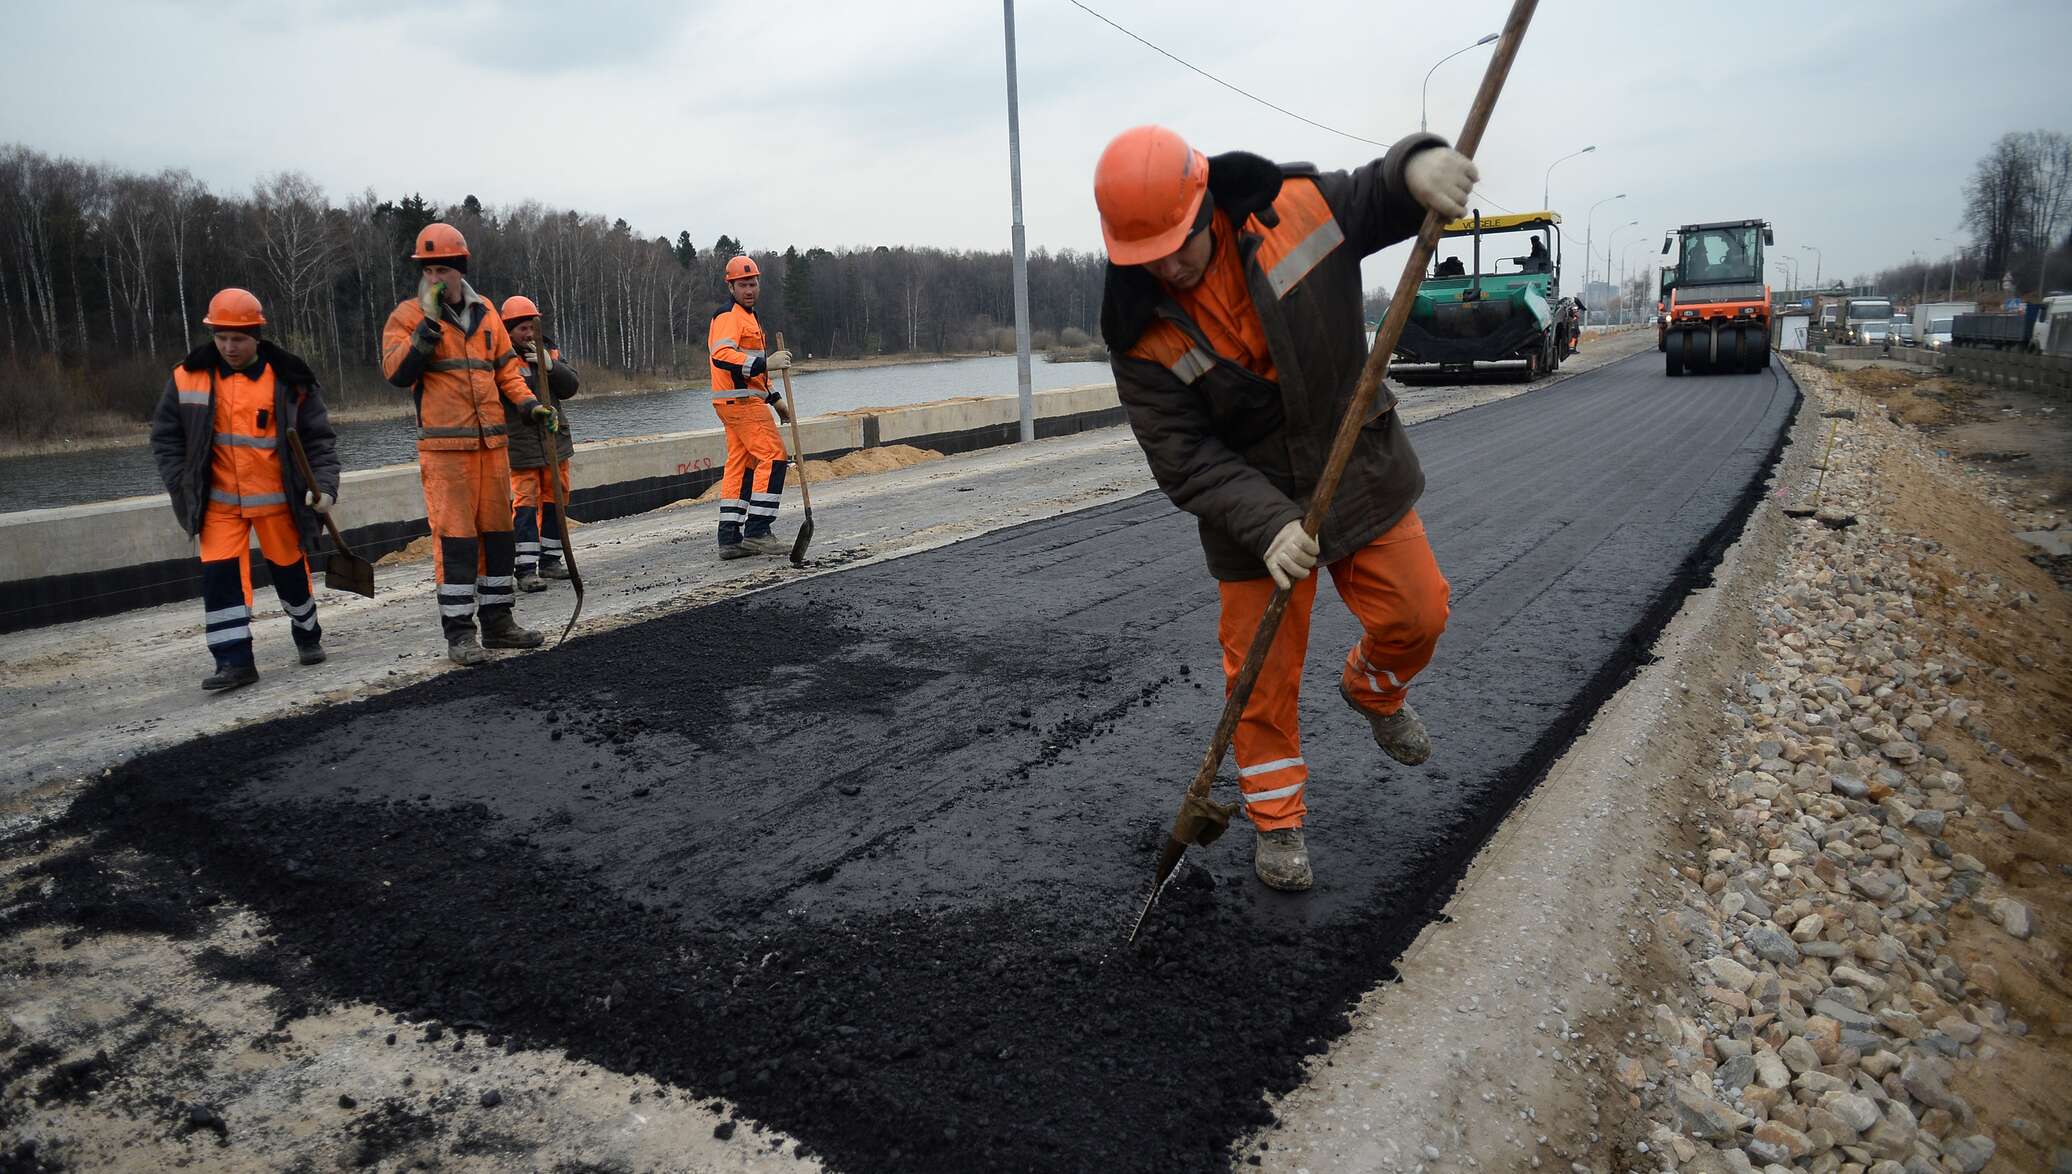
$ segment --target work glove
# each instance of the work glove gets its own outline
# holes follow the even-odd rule
[[[427,319],[436,321],[440,314],[440,302],[443,295],[443,282],[420,282],[419,304]]]
[[[320,514],[328,514],[335,502],[335,497],[331,494],[316,490],[307,490],[305,494],[305,505]]]
[[[518,352],[527,365],[538,370],[552,371],[553,361],[551,353],[542,351],[536,344],[529,343],[518,347]]]
[[[530,411],[530,417],[535,424],[543,427],[550,432],[558,432],[559,428],[557,414],[554,409],[544,404],[536,403]]]
[[[765,368],[774,371],[788,369],[793,366],[793,357],[789,350],[782,349],[769,353],[765,358]]]
[[[1464,154],[1447,147],[1430,147],[1415,153],[1404,168],[1405,182],[1411,194],[1420,204],[1448,219],[1461,217],[1467,210],[1467,201],[1480,177],[1479,169]]]
[[[1292,587],[1293,583],[1307,577],[1316,564],[1319,554],[1319,541],[1304,530],[1300,519],[1287,523],[1272,539],[1265,556],[1266,566],[1277,587],[1284,589]]]

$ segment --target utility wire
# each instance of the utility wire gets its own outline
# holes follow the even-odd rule
[[[1069,0],[1074,6],[1136,41],[1182,66],[1252,101],[1319,129],[1356,141],[1383,148],[1389,145],[1324,124],[1262,98],[1198,67],[1125,27],[1077,0]]]

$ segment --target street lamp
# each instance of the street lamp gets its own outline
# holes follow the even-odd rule
[[[1626,286],[1628,263],[1634,249],[1651,246],[1652,242],[1646,239],[1630,242],[1620,254],[1619,298],[1620,316],[1619,320],[1621,325],[1625,324],[1627,303],[1632,300],[1626,292]]]
[[[1952,246],[1951,251],[1949,290],[1946,300],[1954,302],[1955,277],[1956,271],[1958,250],[1954,247],[1954,243],[1938,236],[1932,239],[1938,242],[1944,243]]]
[[[1431,77],[1438,67],[1454,57],[1479,47],[1493,43],[1499,39],[1499,34],[1489,34],[1470,45],[1441,58],[1427,73],[1421,90],[1420,131],[1426,130],[1426,96]]]
[[[1594,214],[1597,208],[1604,203],[1626,198],[1625,192],[1599,200],[1592,205],[1586,218],[1586,269],[1584,277],[1584,289],[1587,293],[1593,257],[1592,245],[1594,222]]]
[[[1619,231],[1639,225],[1639,221],[1634,219],[1612,229],[1608,234],[1606,254],[1606,278],[1608,284],[1612,282],[1612,270],[1611,261],[1616,242],[1616,236]],[[1622,291],[1615,286],[1614,297],[1615,304],[1623,295]]]
[[[1543,183],[1543,197],[1541,206],[1543,210],[1550,210],[1550,188],[1551,172],[1559,163],[1586,153],[1594,152],[1596,147],[1592,145],[1557,159],[1547,168]]]
[[[1820,286],[1821,265],[1822,257],[1821,250],[1813,246],[1807,245],[1800,246],[1803,251],[1813,251],[1816,255],[1816,273],[1813,288],[1817,290]]]

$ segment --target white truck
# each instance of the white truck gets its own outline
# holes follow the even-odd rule
[[[1958,314],[1977,312],[1977,302],[1920,302],[1913,308],[1912,317],[1916,345],[1937,350],[1948,350],[1951,344],[1951,331],[1954,317]]]
[[[1892,304],[1888,298],[1876,295],[1844,298],[1837,326],[1844,343],[1862,346],[1880,346],[1885,343],[1893,313]]]
[[[2072,294],[2052,294],[2044,300],[2044,307],[2034,330],[2034,346],[2042,353],[2056,355],[2072,355]]]

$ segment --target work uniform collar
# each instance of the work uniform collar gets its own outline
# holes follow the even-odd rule
[[[256,354],[253,360],[244,369],[233,369],[218,350],[215,365],[215,373],[219,379],[226,379],[235,375],[241,375],[256,381],[263,375],[267,365],[267,360],[263,352]]]
[[[470,332],[473,325],[481,321],[477,307],[486,307],[486,302],[464,278],[461,284],[463,297],[458,305],[446,302],[442,297],[439,303],[443,317],[461,328],[464,333]]]

